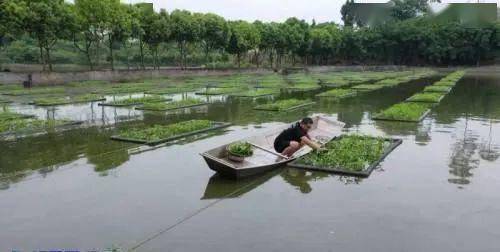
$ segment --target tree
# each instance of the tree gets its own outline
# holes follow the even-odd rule
[[[144,41],[148,46],[152,54],[154,62],[154,68],[159,68],[159,47],[161,43],[170,41],[171,29],[169,17],[168,13],[164,9],[158,14],[153,12],[144,19],[146,20],[147,18],[149,25],[144,27]]]
[[[43,69],[46,70],[46,65],[50,66],[48,71],[52,71],[51,50],[59,39],[65,38],[69,38],[69,31],[68,26],[62,24],[71,23],[71,17],[70,5],[61,0],[21,0],[19,1],[7,1],[1,5],[6,4],[4,11],[11,12],[6,15],[12,17],[19,15],[17,21],[11,20],[11,22],[20,24],[20,28],[27,32],[32,37],[37,40],[40,56],[40,62],[43,66]]]
[[[120,0],[107,0],[107,8],[109,11],[106,21],[104,33],[106,33],[107,38],[108,42],[109,54],[109,59],[111,63],[111,69],[114,70],[114,48],[117,43],[122,43],[129,38],[131,31],[131,17],[125,6],[120,3]]]
[[[171,13],[172,37],[177,43],[178,48],[180,53],[181,59],[180,63],[182,68],[187,68],[187,48],[189,43],[196,42],[200,35],[201,28],[200,23],[196,21],[192,14],[187,11],[175,10]]]
[[[429,2],[440,2],[440,0],[391,0],[394,4],[392,10],[392,17],[397,20],[405,20],[416,17],[423,14],[430,12]]]
[[[355,5],[354,0],[346,0],[346,2],[341,8],[342,21],[344,22],[344,26],[348,27],[352,27],[354,25],[355,21]]]
[[[234,21],[229,23],[231,35],[227,49],[228,52],[234,55],[236,55],[237,59],[238,68],[242,67],[241,66],[241,56],[245,53],[252,49],[256,49],[259,44],[260,40],[260,36],[258,30],[251,24],[245,21]]]
[[[224,49],[228,43],[229,35],[228,37],[229,31],[228,25],[224,18],[214,14],[208,14],[199,16],[201,24],[200,39],[202,40],[205,57],[205,61],[208,62],[209,60],[209,53],[214,50]]]
[[[97,48],[109,25],[109,17],[108,15],[110,11],[110,2],[115,0],[75,0],[75,19],[73,33],[74,44],[76,48],[86,55],[86,57],[91,71],[95,68],[92,59],[92,52],[91,50],[93,46]],[[83,45],[80,45],[79,42],[83,42]]]

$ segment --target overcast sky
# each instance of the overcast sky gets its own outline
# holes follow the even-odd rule
[[[195,12],[200,12],[205,13],[209,12],[217,14],[231,20],[236,20],[240,19],[250,21],[260,20],[265,21],[283,21],[290,17],[296,17],[310,22],[314,19],[319,22],[333,21],[337,23],[341,23],[340,9],[346,0],[121,0],[124,2],[134,3],[141,2],[153,2],[156,9],[162,8],[171,11],[175,9],[183,9]],[[478,2],[478,0],[454,0],[453,2]],[[383,2],[383,0],[359,0],[363,2]],[[500,0],[479,0],[481,2],[499,2]],[[436,10],[442,8],[442,6],[434,6]],[[449,2],[452,0],[444,0],[441,2]]]

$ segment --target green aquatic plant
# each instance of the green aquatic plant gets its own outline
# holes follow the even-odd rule
[[[4,95],[15,96],[34,95],[49,94],[62,93],[66,92],[64,88],[56,87],[53,88],[42,88],[22,89],[18,89],[2,91],[3,96]]]
[[[206,120],[192,120],[168,125],[154,125],[154,126],[142,129],[136,128],[124,130],[120,131],[118,137],[126,139],[134,139],[148,142],[153,141],[157,141],[177,136],[178,135],[210,128],[213,126],[213,122]]]
[[[181,108],[198,106],[206,104],[205,102],[199,99],[195,99],[192,98],[188,99],[166,103],[164,102],[146,103],[135,109],[141,110],[162,111],[177,109]]]
[[[356,90],[348,89],[333,89],[319,94],[315,96],[322,97],[330,97],[340,99],[354,96],[357,94]]]
[[[160,95],[169,94],[173,94],[184,93],[193,92],[199,89],[200,88],[192,87],[166,87],[168,88],[155,89],[146,91],[145,93],[148,94],[155,94]]]
[[[300,159],[296,163],[309,166],[319,167],[327,169],[329,168],[339,170],[352,171],[359,172],[364,170],[383,156],[386,148],[391,144],[383,138],[376,138],[367,136],[355,135],[347,135],[329,142],[324,146],[324,150],[311,153]]]
[[[247,142],[235,142],[237,143],[230,144],[227,148],[228,152],[233,155],[235,156],[242,157],[248,157],[253,155],[253,148],[251,144]]]
[[[396,104],[387,109],[382,111],[374,116],[373,118],[379,120],[407,121],[412,122],[419,122],[422,118],[429,110],[431,106],[430,104],[422,103],[416,103],[410,102],[408,103],[402,103]]]
[[[45,129],[49,129],[69,123],[71,121],[61,120],[49,120],[27,119],[15,119],[11,120],[0,121],[0,133],[13,132],[13,133],[18,132],[27,131],[25,130],[36,131]]]
[[[87,95],[82,95],[71,98],[63,97],[53,97],[39,98],[34,100],[33,103],[34,104],[38,106],[52,106],[70,104],[78,103],[82,103],[96,101],[101,101],[106,99],[102,96],[94,94],[85,94]]]
[[[231,96],[238,97],[254,97],[265,96],[274,95],[280,92],[279,91],[278,89],[259,89],[257,90],[252,90],[234,94],[231,94]]]
[[[148,103],[155,103],[168,101],[171,100],[160,96],[146,96],[148,97],[133,98],[129,98],[121,100],[108,102],[100,105],[111,106],[130,106],[143,104]]]
[[[414,102],[422,102],[435,103],[439,103],[442,99],[445,96],[441,93],[419,93],[417,94],[416,94],[407,99],[407,101]]]
[[[451,91],[451,87],[445,86],[437,86],[431,85],[433,86],[429,86],[424,89],[424,92],[432,92],[443,93],[447,93]]]
[[[286,99],[288,100],[282,100],[272,103],[265,104],[255,107],[256,111],[257,110],[281,111],[290,110],[296,108],[308,105],[312,105],[314,103],[310,100]]]
[[[373,91],[381,89],[386,87],[387,86],[383,85],[367,84],[364,84],[360,85],[354,86],[351,88],[355,90],[366,91]]]
[[[19,119],[31,117],[33,116],[27,115],[16,113],[11,112],[7,111],[3,111],[5,112],[0,112],[0,121],[6,121]]]
[[[225,95],[229,94],[238,93],[244,91],[244,89],[236,88],[209,88],[202,91],[196,92],[197,95]]]

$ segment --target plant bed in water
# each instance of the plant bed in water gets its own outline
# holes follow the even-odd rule
[[[319,94],[315,96],[322,97],[326,97],[340,99],[351,97],[355,96],[357,94],[356,90],[348,89],[333,89]]]
[[[32,115],[28,115],[16,113],[10,112],[0,112],[0,122],[5,121],[14,120],[30,118],[34,118],[34,116]]]
[[[19,89],[4,91],[2,93],[3,95],[14,96],[34,95],[49,94],[60,93],[64,93],[66,89],[62,88],[34,88],[30,89]]]
[[[440,81],[439,81],[433,84],[433,86],[439,86],[454,87],[456,85],[456,81],[442,80]]]
[[[70,104],[81,103],[100,101],[104,101],[106,100],[103,96],[92,94],[87,94],[89,95],[85,95],[77,96],[75,97],[70,99],[64,98],[45,98],[35,99],[33,102],[34,105],[41,106],[53,106]]]
[[[414,102],[433,103],[439,103],[445,96],[444,94],[440,93],[419,93],[417,94],[416,94],[407,99],[406,101],[410,102]]]
[[[448,93],[450,92],[452,88],[447,86],[436,86],[432,85],[425,88],[423,92],[431,92],[444,93]]]
[[[313,91],[321,88],[322,87],[318,85],[308,84],[297,84],[293,86],[289,86],[285,88],[286,90],[300,92]]]
[[[186,93],[193,92],[199,89],[200,88],[190,87],[168,87],[170,88],[165,88],[153,90],[146,91],[145,93],[148,94],[153,94],[160,95],[171,94]]]
[[[241,93],[232,94],[229,96],[236,97],[255,97],[270,96],[275,95],[279,93],[279,90],[273,89],[258,89],[260,90],[255,90],[243,92]]]
[[[49,120],[27,119],[13,119],[15,120],[0,121],[0,135],[4,136],[13,134],[32,133],[38,132],[44,130],[52,129],[56,129],[62,127],[82,124],[82,122],[75,121],[61,120]]]
[[[158,111],[164,111],[180,109],[201,106],[209,104],[198,99],[187,99],[185,100],[177,101],[166,103],[162,102],[156,103],[146,103],[141,106],[136,108],[136,110]]]
[[[353,86],[352,89],[360,91],[373,91],[381,89],[386,87],[388,86],[382,85],[368,84],[365,84],[361,85]]]
[[[0,99],[0,104],[5,104],[12,103],[12,101]]]
[[[283,100],[272,103],[271,103],[260,105],[254,108],[255,110],[272,111],[287,111],[292,110],[311,105],[316,104],[310,100],[305,100],[289,99],[287,100]]]
[[[129,98],[121,100],[108,102],[109,103],[100,103],[99,106],[109,106],[122,107],[140,105],[147,103],[154,103],[170,101],[172,100],[162,97],[142,97],[140,98]]]
[[[229,123],[214,122],[206,120],[193,120],[167,125],[156,125],[151,127],[140,129],[130,129],[121,131],[118,135],[110,137],[111,139],[121,141],[151,145],[155,145],[176,140],[190,136],[206,132],[223,128],[230,126]]]
[[[400,103],[393,106],[375,115],[372,119],[379,120],[395,121],[408,122],[419,122],[423,120],[427,115],[430,111],[431,104],[425,103],[416,103],[410,102],[412,103]]]
[[[236,93],[244,91],[242,89],[226,88],[210,88],[203,91],[197,92],[194,94],[199,95],[223,95]]]
[[[346,135],[335,138],[324,146],[325,151],[313,152],[308,154],[289,164],[289,166],[299,168],[323,171],[338,173],[350,175],[368,177],[371,173],[379,164],[388,155],[398,146],[403,142],[399,139],[391,139],[366,136],[352,135]]]

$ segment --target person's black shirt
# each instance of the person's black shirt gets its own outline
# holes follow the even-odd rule
[[[306,132],[301,128],[299,123],[296,123],[289,128],[280,133],[274,142],[274,146],[275,150],[279,153],[281,153],[289,146],[291,141],[294,141],[300,143],[302,137],[307,136],[308,138],[307,132]]]

